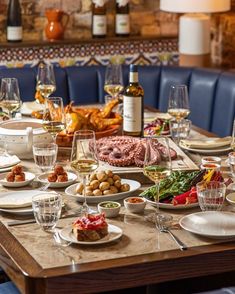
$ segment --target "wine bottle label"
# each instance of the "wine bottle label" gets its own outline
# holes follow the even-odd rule
[[[7,28],[7,40],[9,41],[13,41],[22,40],[22,28],[21,26],[17,27],[9,26]]]
[[[132,83],[138,83],[138,72],[130,72],[129,75],[129,82]]]
[[[129,14],[116,14],[116,34],[129,34],[130,32],[130,19]]]
[[[123,130],[127,132],[141,132],[142,128],[142,97],[131,97],[123,95]]]
[[[93,15],[93,27],[92,29],[93,35],[97,35],[99,36],[106,35],[107,31],[107,22],[106,15]]]

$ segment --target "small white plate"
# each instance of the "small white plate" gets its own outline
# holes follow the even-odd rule
[[[7,168],[11,168],[19,163],[20,163],[20,159],[15,155],[10,155],[8,156],[4,155],[0,155],[0,170]]]
[[[119,200],[124,198],[140,188],[141,186],[141,184],[137,181],[126,179],[122,179],[121,182],[123,184],[129,184],[130,186],[130,190],[126,192],[122,192],[114,194],[109,195],[95,196],[88,196],[86,197],[87,201],[87,203],[96,203],[109,200]],[[65,193],[70,196],[76,197],[76,198],[79,202],[83,202],[84,200],[84,196],[82,195],[77,194],[76,191],[77,183],[66,188]]]
[[[206,211],[204,212],[200,212],[187,215],[180,219],[179,223],[182,228],[192,233],[211,238],[218,239],[235,238],[235,215],[233,212],[223,211]]]
[[[198,202],[189,204],[181,204],[175,205],[168,203],[162,203],[160,202],[158,206],[158,203],[150,200],[146,198],[145,198],[148,203],[156,207],[160,206],[159,207],[159,208],[168,209],[180,210],[181,209],[188,209],[196,207],[199,205]]]
[[[66,187],[72,184],[77,180],[77,176],[76,174],[71,172],[67,172],[68,177],[68,181],[64,182],[50,182],[49,188],[61,188]],[[45,184],[45,183],[49,183],[47,178],[50,173],[44,173],[40,175],[39,175],[37,179],[42,183]]]
[[[188,151],[194,152],[202,154],[214,154],[226,152],[231,150],[231,147],[229,145],[218,148],[212,149],[202,149],[192,148],[182,145],[184,144],[179,143],[179,146],[183,149],[187,150]]]
[[[14,188],[18,187],[22,187],[27,185],[33,181],[35,177],[36,176],[32,173],[28,172],[24,172],[25,174],[25,181],[17,182],[8,182],[6,179],[6,177],[8,173],[4,173],[0,175],[0,183],[2,186]]]
[[[235,192],[231,193],[229,193],[226,197],[226,199],[230,204],[235,205]]]
[[[108,235],[101,239],[97,241],[78,241],[72,231],[72,227],[70,226],[66,227],[60,231],[60,235],[62,239],[66,240],[66,241],[78,244],[87,245],[96,245],[108,243],[114,241],[118,239],[122,236],[123,232],[122,229],[114,225],[108,224]]]

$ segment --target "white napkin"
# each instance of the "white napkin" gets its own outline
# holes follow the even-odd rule
[[[32,115],[30,114],[34,111],[42,111],[44,109],[44,105],[42,104],[40,104],[35,101],[31,102],[24,102],[21,107],[21,113],[24,115]]]
[[[189,148],[202,149],[212,149],[221,147],[225,146],[230,145],[231,141],[231,137],[229,135],[228,137],[220,138],[214,138],[196,139],[189,139],[181,140],[180,143],[181,145]]]
[[[9,167],[17,164],[21,161],[20,160],[16,155],[10,156],[0,155],[0,169],[3,168]]]

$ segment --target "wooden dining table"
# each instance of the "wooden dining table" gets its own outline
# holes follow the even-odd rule
[[[208,286],[212,278],[214,287],[234,281],[235,265],[235,245],[234,240],[220,240],[203,237],[192,234],[182,229],[178,224],[180,219],[185,215],[199,211],[198,207],[190,209],[172,210],[165,211],[173,216],[173,231],[189,248],[181,251],[168,234],[159,232],[156,228],[153,216],[155,212],[155,208],[148,204],[143,214],[131,214],[122,205],[119,217],[107,219],[108,223],[120,227],[123,231],[122,237],[114,242],[98,245],[88,245],[72,244],[67,247],[62,247],[54,242],[52,234],[44,231],[35,223],[25,224],[14,226],[8,226],[8,222],[17,219],[33,218],[32,214],[27,216],[0,213],[0,266],[22,293],[32,294],[47,293],[95,293],[151,285],[155,285],[156,289],[166,289],[158,293],[173,293],[174,285],[181,284],[183,290],[189,279],[193,285],[195,280],[195,289],[199,289],[198,279],[205,281],[204,285]],[[68,211],[76,211],[80,206],[75,197],[66,196],[63,189],[58,190],[63,196]],[[137,195],[149,186],[141,172],[133,174],[129,172],[128,177],[138,179],[142,184],[141,188],[133,194]],[[23,160],[22,164],[26,170],[40,174],[32,160]],[[61,218],[58,223],[59,228],[70,226],[76,217]],[[195,133],[204,137],[212,134],[194,127]],[[198,165],[201,155],[187,153]],[[234,211],[233,207],[226,203],[225,210]],[[0,193],[6,191],[14,191],[0,186]],[[21,189],[32,189],[31,185]],[[69,150],[61,150],[62,154]],[[226,174],[226,165],[224,169]]]

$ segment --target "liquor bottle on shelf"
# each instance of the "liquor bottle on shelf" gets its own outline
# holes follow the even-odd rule
[[[92,36],[95,38],[102,38],[106,36],[107,32],[107,25],[106,6],[106,0],[92,0]]]
[[[130,65],[129,80],[129,85],[124,89],[123,98],[123,131],[124,135],[137,136],[142,136],[143,132],[143,117],[144,101],[143,103],[144,92],[143,88],[140,86],[138,76],[138,69],[137,65],[132,64]]]
[[[116,0],[116,11],[115,26],[115,30],[116,36],[129,36],[130,34],[130,24],[129,5],[129,0]]]
[[[22,41],[22,24],[21,13],[21,9],[20,5],[19,0],[10,0],[8,5],[7,20],[7,41],[12,42],[18,42]]]

